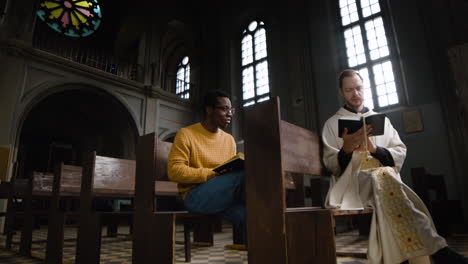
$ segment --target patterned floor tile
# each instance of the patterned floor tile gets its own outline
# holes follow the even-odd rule
[[[240,251],[225,249],[224,246],[232,243],[232,231],[229,225],[223,226],[223,232],[215,234],[215,245],[211,247],[198,247],[194,246],[191,251],[192,255],[192,259],[190,263],[219,264],[223,263],[232,264],[247,264],[247,251]],[[21,256],[17,253],[19,250],[19,234],[15,235],[13,241],[13,250],[9,251],[2,247],[4,244],[4,236],[0,236],[0,264],[37,264],[42,263],[41,258],[44,258],[47,234],[47,228],[41,228],[34,231],[33,237],[32,254],[34,257],[29,258]],[[118,236],[114,237],[103,237],[101,251],[101,264],[131,264],[132,242],[127,228],[120,228]],[[367,237],[362,237],[355,231],[339,233],[336,237],[336,245],[338,253],[349,252],[365,255],[368,243]],[[64,263],[74,263],[74,257],[76,248],[76,227],[68,226],[65,231],[64,254]],[[447,241],[452,248],[463,255],[468,255],[468,235],[464,234],[450,236]],[[366,260],[362,258],[344,257],[337,257],[338,264],[367,264]],[[183,244],[176,244],[176,263],[185,263],[184,249]],[[183,241],[183,233],[182,226],[177,226],[176,231],[176,241]],[[103,235],[107,233],[103,229]]]

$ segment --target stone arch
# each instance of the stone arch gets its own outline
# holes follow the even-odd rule
[[[45,171],[51,171],[56,162],[62,161],[69,164],[81,165],[81,156],[84,151],[96,150],[99,155],[131,159],[135,159],[135,147],[137,138],[140,133],[135,117],[130,108],[123,99],[108,91],[84,84],[73,83],[54,86],[48,88],[38,89],[34,96],[31,94],[26,96],[23,101],[23,110],[18,120],[16,142],[18,149],[17,160],[25,165],[20,177],[32,170]]]
[[[168,130],[163,133],[162,133],[158,136],[161,141],[169,142],[173,143],[174,139],[176,135],[177,131],[172,130]]]
[[[79,90],[105,94],[116,99],[125,107],[132,118],[135,126],[138,131],[139,135],[142,135],[143,129],[138,120],[144,117],[138,117],[138,113],[132,110],[132,108],[126,99],[119,93],[117,93],[115,89],[108,89],[96,86],[92,84],[77,82],[48,81],[35,87],[29,88],[27,92],[24,93],[20,101],[19,114],[14,126],[18,132],[20,130],[25,117],[34,106],[41,101],[51,95],[65,91],[72,90]]]

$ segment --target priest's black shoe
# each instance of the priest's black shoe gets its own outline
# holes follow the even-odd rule
[[[468,264],[468,258],[463,256],[459,254],[453,250],[447,247],[441,249],[432,255],[435,264]]]

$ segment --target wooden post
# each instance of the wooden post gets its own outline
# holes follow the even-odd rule
[[[80,212],[78,234],[76,252],[76,264],[99,264],[100,257],[101,235],[101,218],[98,212],[94,212],[93,203],[94,196],[93,195],[94,179],[96,156],[96,152],[90,152],[84,154],[83,169],[80,196]]]
[[[322,168],[320,160],[320,144],[318,136],[312,132],[281,120],[280,116],[279,97],[246,109],[244,129],[246,162],[246,186],[248,241],[248,263],[297,264],[315,263],[328,264],[336,263],[335,247],[331,211],[325,209],[309,207],[301,208],[287,208],[285,196],[286,190],[285,178],[289,173],[300,174],[320,175]]]
[[[273,98],[266,102],[256,105],[252,108],[246,108],[244,129],[246,162],[246,197],[248,245],[248,263],[286,264],[287,260],[284,211],[286,207],[285,202],[284,184],[282,170],[280,132],[278,125],[280,121],[279,99]]]
[[[63,162],[55,167],[54,177],[52,189],[52,195],[50,203],[50,209],[48,225],[47,241],[46,250],[46,257],[45,264],[61,264],[63,257],[64,233],[64,228],[65,220],[64,213],[60,209],[60,189],[62,177],[63,167]]]

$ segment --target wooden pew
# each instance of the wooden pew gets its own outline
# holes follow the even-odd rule
[[[54,174],[48,173],[33,172],[28,179],[18,179],[12,184],[3,183],[1,193],[12,202],[16,199],[22,199],[25,209],[21,212],[15,212],[12,205],[6,214],[11,214],[8,218],[6,231],[7,235],[7,245],[11,248],[11,239],[13,232],[11,228],[16,218],[21,217],[23,221],[21,234],[20,251],[23,255],[31,256],[32,233],[35,215],[49,217],[49,229],[46,250],[46,263],[62,263],[65,219],[69,217],[81,218],[77,244],[77,263],[98,263],[100,250],[100,232],[103,221],[117,217],[131,217],[131,212],[95,212],[92,202],[96,198],[123,199],[132,199],[134,195],[135,173],[135,161],[98,156],[88,155],[85,174],[86,178],[85,185],[81,187],[82,168],[77,166],[59,164]],[[177,184],[169,181],[159,181],[155,188],[155,196],[178,196]],[[67,212],[61,205],[61,201],[70,199],[80,199],[81,212]],[[41,199],[50,200],[50,209],[42,212],[33,211],[32,204],[33,199]],[[186,254],[189,258],[190,247],[186,247]],[[90,163],[90,157],[94,162]],[[209,239],[210,235],[204,235]]]
[[[50,197],[50,191],[43,189],[35,183],[38,183],[33,179],[42,175],[36,172],[32,172],[31,176],[27,179],[16,179],[13,186],[13,195],[14,199],[20,200],[23,208],[22,212],[15,211],[9,216],[13,219],[22,218],[20,241],[20,254],[26,256],[31,256],[32,239],[32,235],[34,227],[34,221],[36,217],[42,215],[42,216],[47,215],[47,211],[39,212],[33,212],[33,200],[43,200]],[[7,237],[8,244],[11,242],[12,237]]]
[[[50,264],[61,264],[63,256],[64,236],[65,221],[67,217],[78,217],[79,215],[77,211],[69,212],[61,207],[61,202],[65,199],[78,199],[80,193],[82,178],[82,168],[78,166],[68,165],[61,163],[56,166],[53,179],[52,190],[50,201],[46,250],[45,263]]]
[[[315,207],[287,208],[285,194],[285,177],[288,172],[315,175],[320,175],[321,169],[319,137],[315,133],[281,120],[279,99],[277,97],[251,107],[245,108],[244,138],[245,142],[246,166],[246,189],[248,240],[248,263],[272,263],[285,264],[318,263],[327,264],[336,262],[334,235],[332,224],[332,211]]]
[[[93,203],[97,198],[118,199],[133,199],[135,196],[135,176],[136,164],[134,160],[129,160],[98,156],[93,151],[85,156],[83,167],[83,179],[81,187],[80,202],[80,220],[76,253],[76,263],[84,263],[88,264],[99,263],[100,253],[102,222],[107,219],[125,217],[123,218],[134,217],[134,212],[139,210],[136,204],[133,212],[102,212],[98,211],[93,207]],[[178,195],[177,183],[164,180],[156,180],[148,187],[152,188],[152,195],[150,200],[163,196],[170,196],[174,197]],[[184,228],[186,258],[190,260],[190,237],[187,238],[188,228]],[[136,219],[134,222],[133,237],[137,236],[138,231],[142,228],[146,230],[147,226],[139,226]],[[162,152],[166,160],[171,145],[165,145],[165,149],[161,147],[159,151]],[[164,175],[167,166],[165,162],[163,167],[159,165],[157,160],[157,167],[161,168],[157,175]],[[175,212],[179,215],[187,212]],[[185,221],[186,226],[189,223]]]
[[[176,217],[182,220],[185,228],[184,232],[186,253],[186,262],[190,262],[190,252],[186,252],[190,247],[190,237],[188,227],[198,223],[208,223],[208,225],[203,225],[204,236],[196,238],[193,240],[213,243],[213,231],[211,223],[212,215],[191,214],[186,211],[160,211],[156,210],[157,206],[154,198],[156,191],[161,188],[162,184],[176,184],[167,180],[167,159],[171,147],[171,143],[159,141],[154,133],[140,137],[137,146],[136,175],[134,207],[133,250],[132,260],[134,264],[165,263],[175,263],[175,223]]]
[[[5,221],[3,233],[6,237],[5,242],[5,249],[11,249],[12,242],[12,238],[15,232],[15,222],[16,224],[15,215],[16,210],[15,205],[15,200],[13,195],[13,191],[14,182],[0,182],[0,193],[2,199],[7,199],[7,206],[5,214],[4,212]]]
[[[7,249],[11,249],[12,239],[18,221],[21,222],[20,227],[21,231],[20,244],[20,255],[31,256],[32,237],[35,221],[38,217],[48,217],[49,213],[49,210],[45,208],[39,209],[33,208],[33,202],[37,200],[42,201],[50,200],[52,193],[52,183],[53,175],[49,173],[45,173],[33,171],[28,178],[19,179],[17,178],[13,179],[10,184],[10,188],[7,206],[5,229],[6,238],[5,245]],[[68,186],[70,183],[66,179],[65,182]],[[17,210],[20,206],[23,210]]]
[[[357,220],[357,226],[360,236],[368,236],[370,232],[370,227],[372,218],[373,210],[372,208],[365,208],[361,210],[340,210],[332,209],[333,218],[333,222],[332,224],[336,235],[336,223],[339,218],[345,218],[345,220]],[[339,256],[359,258],[367,258],[367,253],[361,253],[346,251],[338,251],[337,249],[336,255]]]
[[[113,199],[132,199],[134,194],[135,160],[129,160],[98,156],[97,157],[95,152],[89,152],[85,157],[83,163],[83,179],[81,187],[80,200],[80,218],[78,232],[75,263],[97,264],[100,260],[100,254],[102,223],[110,218],[122,218],[127,219],[132,216],[132,212],[105,212],[97,210],[94,205],[95,200],[100,198]]]
[[[47,235],[46,258],[47,263],[62,263],[63,251],[63,236],[65,221],[68,218],[72,217],[77,220],[79,216],[79,212],[68,212],[60,205],[63,200],[80,199],[82,168],[78,166],[59,164],[57,171],[53,174],[33,171],[29,179],[16,179],[11,184],[11,194],[8,200],[7,218],[5,232],[7,237],[6,242],[6,248],[11,248],[12,237],[14,230],[15,221],[22,220],[21,228],[20,253],[27,256],[31,256],[32,235],[34,224],[34,219],[38,217],[48,217],[49,226]],[[39,199],[50,201],[50,208],[39,211],[32,208],[32,202]],[[17,212],[14,208],[18,206],[13,203],[21,198],[24,210]]]
[[[333,219],[333,226],[336,234],[337,233],[336,224],[339,221],[346,223],[354,228],[355,228],[357,223],[357,227],[360,236],[368,236],[370,232],[371,218],[372,220],[373,209],[367,206],[366,208],[359,210],[354,209],[350,210],[338,209],[332,209]],[[358,253],[346,251],[337,251],[337,256],[345,256],[352,257],[367,258],[367,254],[362,253]],[[325,177],[331,177],[331,173],[325,169],[323,175]],[[322,200],[322,204],[326,203]],[[328,184],[326,189],[328,191]]]
[[[209,245],[213,245],[214,241],[213,238],[214,228],[213,224],[218,223],[219,218],[212,216],[201,215],[182,213],[177,213],[177,219],[182,221],[184,225],[184,236],[189,237],[192,230],[194,234],[194,241],[200,244]],[[178,196],[178,192],[177,183],[170,181],[167,172],[167,167],[168,157],[173,143],[158,141],[156,151],[156,158],[155,162],[156,170],[156,184],[155,189],[157,197],[163,195],[162,191],[170,187],[171,192],[170,196]],[[190,262],[190,249],[189,240],[184,239],[185,246],[186,262]],[[172,207],[171,211],[175,211]],[[204,220],[208,221],[205,224]]]

